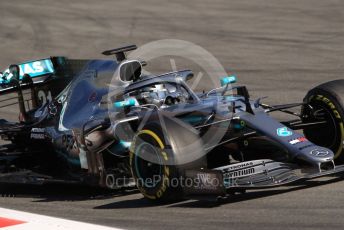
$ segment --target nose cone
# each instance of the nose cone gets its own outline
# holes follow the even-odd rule
[[[314,146],[316,147],[304,149],[299,157],[300,158],[308,162],[315,164],[324,163],[333,161],[334,155],[334,153],[329,149],[322,147]]]

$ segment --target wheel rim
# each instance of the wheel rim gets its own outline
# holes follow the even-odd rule
[[[138,183],[140,183],[145,187],[150,188],[154,188],[161,181],[162,173],[162,161],[160,152],[159,152],[157,147],[152,145],[152,144],[146,142],[142,142],[137,148],[135,152],[135,168],[137,176],[139,179]],[[153,162],[159,162],[159,164],[153,163],[150,161],[145,160],[145,157],[141,157],[147,154],[151,155],[150,156],[150,158],[152,157],[154,158]]]
[[[333,113],[326,105],[323,105],[319,103],[315,103],[317,104],[312,105],[315,110],[320,113],[322,113],[321,116],[321,120],[325,120],[328,122],[325,124],[320,125],[316,128],[312,128],[305,130],[305,133],[306,137],[317,144],[334,150],[338,147],[339,141],[340,141],[338,137],[339,128]]]

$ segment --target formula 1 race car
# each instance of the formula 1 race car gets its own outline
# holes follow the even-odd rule
[[[0,152],[0,187],[7,183],[41,184],[48,183],[80,183],[113,189],[134,186],[149,200],[176,200],[189,197],[224,197],[234,191],[272,187],[331,174],[337,174],[344,171],[343,143],[344,139],[344,80],[331,81],[320,85],[309,91],[302,102],[282,105],[269,105],[262,103],[262,99],[251,100],[245,86],[235,85],[236,76],[226,76],[220,79],[221,87],[202,93],[193,92],[187,83],[194,76],[191,70],[176,71],[159,75],[143,74],[144,60],[127,60],[125,52],[137,49],[134,45],[106,51],[102,54],[116,56],[116,60],[75,60],[62,57],[54,57],[11,66],[1,74],[0,87],[2,108],[14,104],[19,104],[19,122],[0,119],[0,134],[3,141]],[[294,120],[280,122],[268,115],[276,110],[295,116]],[[294,107],[300,109],[299,113],[289,110]]]

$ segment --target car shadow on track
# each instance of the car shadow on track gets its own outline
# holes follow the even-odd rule
[[[291,186],[281,187],[277,187],[272,189],[266,190],[252,190],[245,193],[241,194],[232,195],[225,199],[221,199],[216,202],[212,202],[199,200],[180,203],[176,204],[172,204],[167,207],[193,208],[208,208],[217,207],[222,205],[240,202],[250,200],[262,198],[281,194],[288,193],[294,191],[309,189],[315,187],[319,187],[338,182],[343,181],[343,177],[337,177],[324,181],[305,181],[301,183],[296,183]]]
[[[153,202],[142,197],[143,198],[138,199],[128,200],[124,200],[103,205],[95,207],[93,208],[96,209],[119,209],[138,208],[153,207],[166,205],[167,204]]]
[[[147,200],[143,198],[137,199],[123,200],[99,206],[94,207],[94,209],[118,209],[139,208],[148,207],[161,206],[169,208],[215,208],[224,205],[244,201],[277,195],[300,190],[308,189],[314,187],[324,186],[333,183],[338,182],[344,179],[340,177],[336,177],[330,179],[326,181],[304,181],[303,183],[293,184],[293,186],[283,187],[277,187],[273,189],[263,190],[252,190],[245,193],[241,194],[232,195],[225,199],[221,199],[216,201],[206,200],[185,200],[180,202],[170,203],[158,203]]]
[[[93,187],[77,185],[64,185],[58,184],[40,185],[32,185],[10,184],[0,184],[0,197],[22,197],[38,198],[32,202],[41,202],[64,201],[80,201],[94,199],[106,199],[118,197],[138,193],[138,191],[136,188],[126,189],[112,190],[104,189]]]
[[[215,201],[203,200],[185,200],[180,202],[168,203],[159,203],[150,201],[144,198],[140,194],[140,198],[124,200],[126,196],[139,193],[137,189],[129,189],[113,190],[101,189],[93,187],[70,185],[45,185],[41,186],[23,185],[8,185],[0,184],[0,197],[23,197],[38,198],[31,202],[73,201],[96,200],[104,200],[118,197],[122,197],[120,201],[118,201],[103,205],[94,207],[94,209],[118,209],[139,208],[160,206],[170,208],[214,208],[223,205],[244,201],[277,195],[294,191],[302,190],[326,185],[337,182],[342,181],[343,177],[337,177],[324,181],[307,181],[287,187],[277,187],[273,189],[263,190],[252,190],[242,194],[231,195],[228,198]]]

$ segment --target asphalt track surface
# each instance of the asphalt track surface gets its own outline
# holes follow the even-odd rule
[[[308,89],[324,81],[343,78],[344,68],[344,2],[340,0],[255,0],[173,1],[114,1],[110,0],[100,1],[48,1],[2,0],[0,4],[0,67],[5,68],[8,64],[55,55],[63,55],[75,58],[102,58],[101,51],[130,43],[141,45],[154,40],[171,38],[186,40],[199,45],[211,52],[226,68],[227,72],[237,74],[240,83],[247,85],[253,97],[268,96],[266,102],[279,104],[300,101]],[[235,196],[224,202],[187,201],[173,204],[153,205],[145,200],[135,191],[121,191],[112,193],[100,191],[85,191],[85,189],[72,187],[16,188],[17,197],[8,197],[0,198],[0,206],[25,211],[99,224],[132,229],[305,229],[344,229],[344,182],[339,178],[327,183],[318,180],[310,182],[307,186],[280,188],[267,191],[252,191],[246,194]],[[15,114],[11,110],[1,110],[1,117],[9,117]]]

